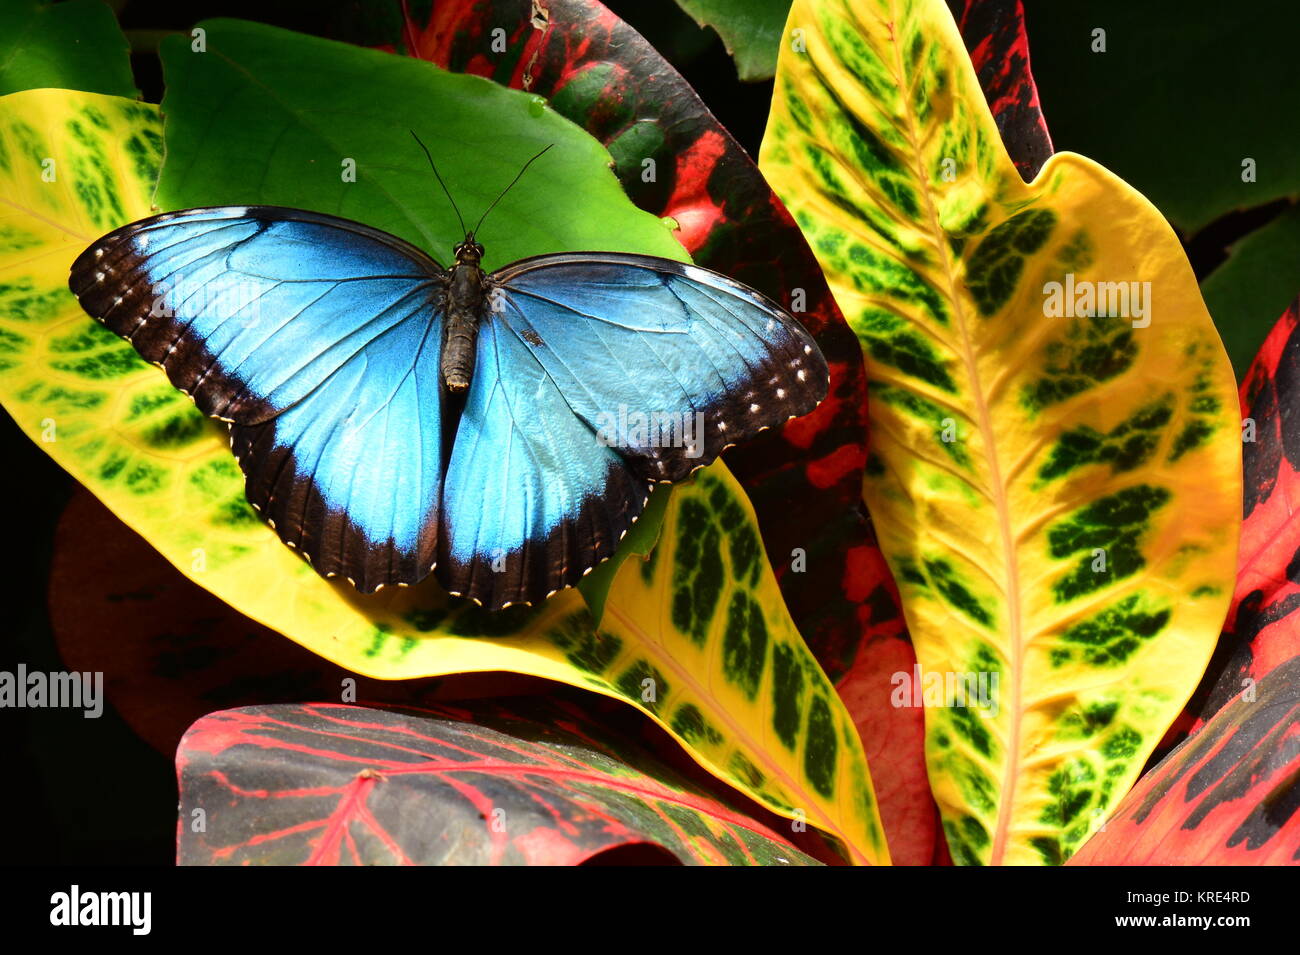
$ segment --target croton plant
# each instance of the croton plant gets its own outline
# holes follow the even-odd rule
[[[663,55],[597,0],[374,0],[321,37],[236,19],[205,20],[157,42],[162,102],[142,99],[114,13],[96,0],[10,0],[0,19],[0,399],[18,426],[80,484],[57,530],[49,584],[51,622],[68,668],[105,673],[108,701],[147,742],[177,755],[179,863],[576,864],[607,857],[692,864],[903,864],[1288,863],[1300,862],[1300,647],[1291,613],[1300,600],[1300,527],[1291,522],[1300,459],[1300,310],[1282,315],[1240,387],[1177,233],[1140,192],[1086,156],[1054,152],[1032,76],[1020,0],[811,0],[679,3],[724,38],[743,79],[775,78],[756,163]],[[224,204],[289,206],[354,218],[438,254],[459,234],[455,217],[407,131],[437,129],[439,170],[464,207],[483,208],[530,155],[552,143],[565,161],[538,165],[496,208],[486,267],[563,249],[612,249],[696,262],[753,286],[790,310],[815,337],[832,371],[822,405],[656,495],[611,562],[537,606],[490,612],[425,585],[367,595],[315,575],[250,508],[224,432],[128,345],[82,312],[66,286],[70,263],[97,236],[155,212]]]

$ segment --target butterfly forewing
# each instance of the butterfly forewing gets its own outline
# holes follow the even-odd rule
[[[412,583],[426,576],[434,563],[443,465],[442,396],[436,371],[445,273],[422,252],[391,236],[359,224],[303,211],[266,207],[220,207],[151,217],[118,230],[88,248],[74,264],[69,283],[87,311],[133,343],[145,358],[161,365],[174,385],[190,393],[202,411],[231,421],[231,444],[247,477],[247,497],[270,521],[283,541],[302,552],[323,575],[349,578],[364,592],[392,583]]]
[[[651,480],[676,481],[715,459],[723,449],[812,409],[825,396],[829,378],[824,358],[807,332],[779,306],[756,291],[717,273],[661,258],[616,253],[573,253],[524,259],[494,273],[493,315],[527,346],[559,387],[571,409],[607,443],[618,448],[637,473]]]

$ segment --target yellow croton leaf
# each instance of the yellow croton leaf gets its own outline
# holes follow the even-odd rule
[[[1240,440],[1232,371],[1178,241],[1157,210],[1134,190],[1089,159],[1066,153],[1055,155],[1031,184],[1024,184],[1004,149],[950,14],[941,0],[796,0],[783,42],[760,166],[806,233],[863,348],[870,378],[870,442],[864,496],[902,597],[920,668],[896,680],[895,705],[926,705],[927,766],[953,857],[963,863],[1059,863],[1103,824],[1193,690],[1212,652],[1232,591],[1241,503]]]
[[[665,727],[703,767],[774,811],[831,834],[854,862],[888,861],[866,762],[854,725],[789,618],[762,549],[752,508],[724,465],[718,462],[666,496],[663,531],[648,560],[630,559],[616,570],[598,626],[578,590],[565,591],[539,605],[492,613],[446,596],[434,582],[362,596],[345,583],[325,581],[283,544],[249,507],[224,428],[205,417],[127,344],[85,315],[66,287],[69,264],[95,237],[149,213],[162,150],[158,108],[121,98],[57,90],[35,90],[0,98],[0,400],[26,433],[182,572],[234,608],[341,666],[378,679],[416,678],[462,672],[513,671],[576,685],[628,702]]]

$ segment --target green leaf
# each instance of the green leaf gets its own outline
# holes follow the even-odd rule
[[[195,52],[188,38],[174,37],[163,41],[167,158],[158,187],[157,205],[168,209],[221,204],[276,204],[328,213],[364,222],[410,241],[446,264],[464,232],[411,132],[421,135],[469,227],[531,157],[548,144],[554,146],[500,202],[481,230],[488,271],[529,255],[584,249],[636,252],[688,260],[664,223],[630,204],[609,167],[609,155],[597,141],[554,112],[542,98],[514,92],[478,77],[442,71],[426,63],[247,22],[216,19],[199,24],[206,32],[206,51]],[[344,180],[350,162],[355,164],[355,183]]]
[[[722,39],[727,50],[735,61],[740,79],[745,82],[769,79],[775,74],[778,49],[787,14],[790,8],[790,0],[677,0],[678,4],[702,27],[713,27]]]
[[[1242,239],[1229,248],[1229,258],[1201,282],[1201,289],[1207,305],[1223,338],[1239,380],[1243,380],[1258,350],[1267,336],[1277,315],[1282,312],[1300,290],[1300,205],[1294,205],[1276,219]]]
[[[127,43],[110,9],[99,0],[71,0],[65,3],[50,4],[36,0],[7,0],[0,8],[0,95],[29,89],[63,88],[138,98],[131,71]]]
[[[895,706],[925,705],[929,775],[954,859],[966,863],[1060,863],[1106,818],[1197,684],[1214,647],[1232,591],[1242,499],[1238,406],[1231,368],[1175,234],[1153,206],[1113,174],[1077,154],[1058,153],[1026,184],[1007,155],[943,0],[796,0],[789,22],[805,48],[784,43],[760,165],[812,242],[843,312],[860,337],[870,384],[870,451],[864,493],[879,540],[899,587],[921,670],[895,683]]]

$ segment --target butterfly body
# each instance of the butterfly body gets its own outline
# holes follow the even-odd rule
[[[676,261],[624,253],[584,252],[540,255],[485,273],[482,247],[470,231],[447,269],[405,241],[362,224],[305,210],[254,206],[189,209],[136,221],[93,242],[72,266],[69,284],[87,312],[127,340],[207,413],[226,422],[250,501],[282,538],[324,576],[345,578],[362,592],[419,582],[432,572],[446,589],[495,609],[543,599],[607,560],[642,511],[653,483],[681,480],[732,445],[815,407],[828,390],[827,365],[807,332],[775,302],[725,276]]]
[[[469,233],[463,242],[454,249],[455,263],[450,270],[447,286],[446,316],[446,328],[440,364],[444,382],[449,391],[459,394],[468,390],[474,367],[477,332],[485,307],[488,288],[487,277],[480,264],[484,249],[474,239],[473,233]]]

